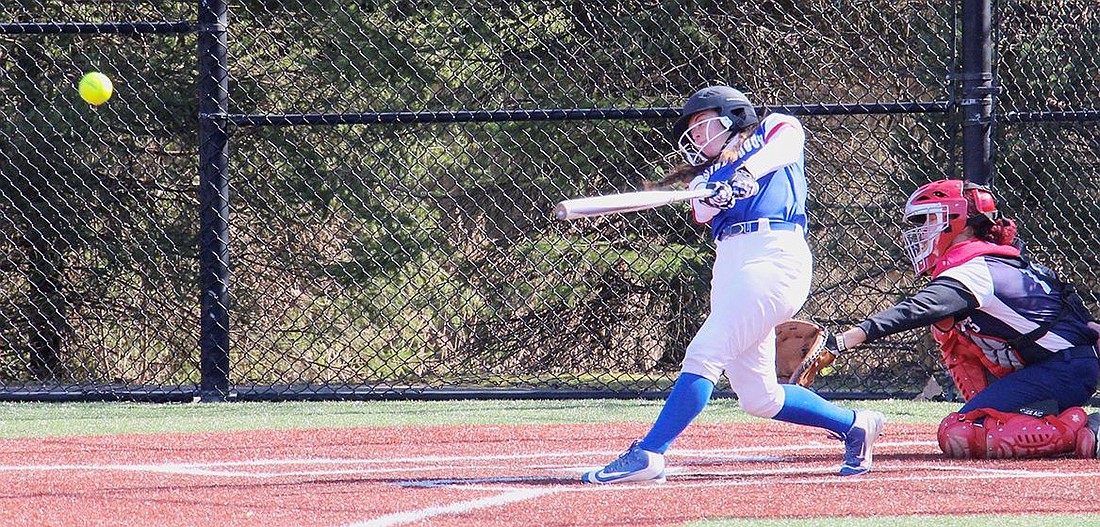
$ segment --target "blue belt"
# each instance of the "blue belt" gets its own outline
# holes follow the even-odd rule
[[[733,236],[761,231],[779,230],[788,231],[800,231],[803,229],[801,225],[780,220],[761,218],[761,219],[737,223],[728,225],[722,228],[717,237],[719,241]]]

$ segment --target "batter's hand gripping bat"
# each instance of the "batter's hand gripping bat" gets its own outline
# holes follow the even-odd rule
[[[677,202],[713,196],[716,190],[703,188],[695,190],[665,190],[628,192],[617,194],[570,199],[559,202],[555,207],[553,213],[555,218],[559,220],[569,220],[578,218],[593,217],[651,209]]]

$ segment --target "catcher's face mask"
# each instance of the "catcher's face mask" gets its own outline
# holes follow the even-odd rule
[[[937,261],[966,226],[967,202],[963,194],[964,182],[960,180],[940,180],[925,185],[917,189],[906,202],[904,214],[905,222],[914,226],[902,232],[902,244],[909,259],[912,263],[917,275],[925,274],[933,268]]]
[[[945,204],[936,203],[932,204],[906,207],[905,216],[906,223],[918,225],[902,232],[903,247],[917,274],[920,275],[930,270],[934,264],[937,241],[942,233],[949,228],[948,208]]]

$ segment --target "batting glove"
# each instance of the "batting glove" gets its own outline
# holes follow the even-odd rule
[[[733,207],[735,201],[733,189],[728,182],[709,182],[704,188],[716,191],[714,195],[701,199],[702,203],[713,208],[726,209]]]
[[[842,334],[835,333],[825,329],[825,335],[824,348],[835,356],[839,356],[847,350],[846,344]]]
[[[748,198],[756,194],[759,190],[759,184],[749,171],[743,167],[739,167],[728,181],[729,186],[731,189],[733,200]]]

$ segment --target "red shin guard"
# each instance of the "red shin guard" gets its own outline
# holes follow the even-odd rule
[[[942,451],[952,458],[1023,458],[1048,457],[1075,452],[1078,443],[1077,432],[1085,427],[1088,417],[1081,407],[1072,407],[1056,416],[1035,417],[1023,414],[1003,412],[990,409],[979,409],[966,414],[952,413],[941,422],[938,433],[938,439]]]

